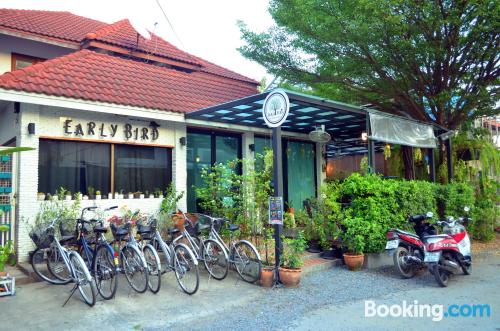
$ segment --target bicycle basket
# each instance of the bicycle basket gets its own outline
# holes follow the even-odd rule
[[[43,229],[36,229],[30,232],[29,235],[32,240],[36,246],[37,248],[42,249],[49,248],[54,238],[54,229],[52,228],[47,228]]]
[[[69,226],[66,224],[64,224],[68,222],[65,220],[64,220],[59,223],[59,229],[61,237],[66,237],[74,235],[74,228]]]

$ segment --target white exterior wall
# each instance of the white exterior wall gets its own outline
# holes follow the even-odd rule
[[[31,40],[5,35],[0,35],[0,75],[11,70],[11,54],[16,53],[46,59],[50,59],[70,53],[75,51],[75,49],[66,48]]]
[[[65,135],[63,126],[66,119],[72,119],[70,131],[74,132],[75,124],[82,123],[86,134],[86,124],[91,121],[97,123],[96,136],[83,136],[82,139],[102,140],[120,142],[126,142],[123,132],[123,125],[127,123],[140,128],[149,126],[149,120],[127,117],[119,115],[99,114],[99,113],[29,104],[21,104],[20,129],[18,140],[18,146],[33,147],[37,150],[19,153],[18,194],[18,207],[17,211],[18,227],[17,249],[20,260],[27,260],[29,251],[33,250],[33,244],[28,234],[31,229],[31,224],[36,218],[41,201],[37,201],[38,185],[38,150],[40,137],[68,138],[79,138],[72,135]],[[138,146],[142,143],[163,146],[173,146],[172,155],[172,177],[178,191],[186,191],[186,148],[179,145],[179,138],[186,135],[186,124],[155,120],[159,125],[159,138],[154,141],[137,141]],[[152,213],[158,210],[162,199],[150,198],[143,199],[120,199],[82,200],[82,207],[93,205],[104,206],[116,206],[121,207],[125,205],[132,210],[139,209],[146,213]],[[110,137],[108,131],[108,137],[98,137],[98,128],[102,122],[107,129],[112,124],[118,124],[118,129],[114,138]],[[36,135],[29,135],[27,131],[28,123],[35,123],[36,129]],[[186,202],[186,196],[179,203],[179,207],[185,210]],[[1,123],[4,117],[0,115]]]

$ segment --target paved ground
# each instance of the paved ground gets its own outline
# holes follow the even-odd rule
[[[298,289],[265,289],[238,281],[234,274],[222,282],[203,278],[198,293],[193,296],[185,295],[179,290],[172,274],[164,276],[162,290],[156,295],[149,293],[141,295],[129,291],[123,277],[117,298],[111,301],[99,301],[94,308],[87,307],[76,294],[65,307],[61,307],[70,288],[37,283],[19,286],[16,297],[0,298],[0,330],[207,330],[281,330],[290,329],[313,330],[382,330],[393,329],[420,330],[433,328],[441,330],[461,330],[465,329],[486,330],[500,330],[500,297],[499,293],[500,277],[500,255],[476,258],[473,276],[456,275],[447,288],[438,288],[433,278],[428,274],[409,280],[402,280],[395,275],[391,268],[374,271],[350,272],[342,267],[307,275]],[[364,299],[374,300],[378,304],[392,304],[415,300],[427,304],[491,304],[491,318],[446,318],[439,322],[432,322],[430,318],[364,318]]]

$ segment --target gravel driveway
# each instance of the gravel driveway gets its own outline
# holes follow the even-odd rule
[[[181,293],[172,274],[163,276],[161,292],[156,295],[149,293],[141,295],[131,292],[123,277],[116,298],[110,301],[99,301],[93,308],[89,308],[79,300],[77,294],[63,309],[61,307],[71,287],[52,286],[39,283],[20,286],[15,297],[0,298],[0,313],[4,330],[123,330],[278,330],[299,328],[315,330],[353,329],[351,322],[363,320],[363,309],[356,306],[340,315],[336,313],[339,309],[370,299],[382,300],[389,295],[397,299],[405,298],[406,292],[417,291],[424,295],[433,295],[431,303],[445,303],[439,300],[447,293],[458,293],[465,299],[470,291],[476,291],[473,286],[481,286],[482,291],[498,292],[500,277],[498,270],[500,256],[493,259],[477,259],[472,276],[455,276],[447,289],[438,288],[433,278],[427,273],[410,280],[402,280],[389,268],[372,271],[351,272],[342,267],[336,267],[329,270],[309,274],[303,278],[300,288],[290,289],[266,289],[239,281],[233,271],[225,281],[208,280],[203,274],[199,292],[191,297]],[[498,306],[493,306],[493,316],[498,322]],[[329,312],[324,314],[317,314],[323,311]],[[401,327],[405,325],[401,319]]]

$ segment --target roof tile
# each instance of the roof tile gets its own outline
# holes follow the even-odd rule
[[[0,88],[17,90],[52,95],[155,109],[178,112],[188,112],[225,102],[257,93],[255,84],[211,74],[205,71],[183,72],[168,68],[94,52],[89,50],[81,50],[74,53],[15,71],[0,76]]]

